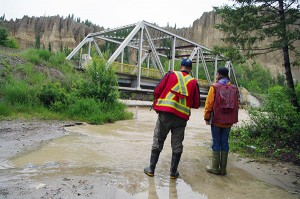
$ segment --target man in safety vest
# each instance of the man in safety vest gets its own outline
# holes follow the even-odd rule
[[[192,68],[192,61],[188,59],[183,59],[181,62],[181,66],[180,71],[169,71],[157,86],[154,91],[154,109],[158,113],[158,117],[155,129],[154,130],[153,142],[150,160],[150,165],[144,169],[144,173],[150,176],[154,176],[155,168],[161,152],[163,148],[164,142],[170,130],[171,130],[171,138],[172,156],[170,172],[170,178],[175,179],[179,176],[179,172],[177,170],[183,149],[182,143],[184,139],[184,133],[187,122],[191,113],[191,108],[200,108],[200,94],[197,80],[190,76]]]

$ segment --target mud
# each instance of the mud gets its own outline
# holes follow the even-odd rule
[[[228,162],[228,175],[223,177],[210,174],[205,171],[206,165],[210,165],[210,146],[211,142],[210,127],[205,125],[202,119],[203,109],[193,110],[191,119],[186,129],[184,144],[184,152],[179,166],[180,178],[176,180],[169,180],[169,170],[171,157],[170,136],[166,141],[164,149],[159,160],[154,179],[143,174],[143,168],[148,165],[154,127],[157,116],[154,111],[149,111],[149,108],[134,107],[127,109],[135,114],[135,119],[97,126],[72,122],[48,121],[27,121],[17,120],[0,122],[0,198],[126,198],[237,198],[300,198],[300,182],[299,178],[300,172],[299,167],[286,163],[260,163],[253,160],[238,157],[236,154],[230,154]],[[248,120],[247,114],[242,109],[240,113],[240,120]]]

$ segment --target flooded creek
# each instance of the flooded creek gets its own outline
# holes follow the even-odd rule
[[[120,121],[115,123],[102,125],[83,125],[67,127],[67,135],[53,140],[44,144],[35,150],[25,152],[9,160],[9,168],[1,170],[0,185],[5,183],[18,184],[26,182],[26,188],[17,195],[11,194],[12,198],[17,198],[23,194],[29,198],[72,198],[76,196],[80,198],[153,198],[173,198],[205,199],[224,198],[228,199],[253,198],[299,198],[299,194],[293,194],[278,186],[261,181],[242,169],[234,166],[234,157],[230,154],[228,162],[228,176],[216,176],[205,172],[206,165],[210,165],[211,152],[210,147],[210,127],[205,125],[202,119],[204,110],[192,110],[192,116],[185,131],[184,150],[179,166],[180,178],[176,180],[169,180],[169,172],[171,157],[170,134],[167,139],[158,162],[154,179],[143,174],[143,168],[148,166],[152,141],[153,131],[157,117],[155,111],[149,111],[149,108],[129,108],[128,110],[136,114],[136,118],[132,120]]]

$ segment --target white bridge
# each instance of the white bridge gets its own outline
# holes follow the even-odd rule
[[[198,80],[201,90],[206,94],[208,88],[215,79],[218,65],[226,66],[229,70],[229,74],[236,85],[238,85],[236,79],[233,67],[229,60],[225,60],[222,55],[216,55],[209,49],[203,46],[145,21],[141,21],[137,23],[121,27],[88,34],[74,50],[68,55],[67,59],[71,59],[77,56],[81,63],[78,67],[85,68],[84,63],[92,59],[92,55],[98,55],[107,59],[107,67],[113,67],[116,72],[119,76],[119,88],[123,90],[140,91],[151,92],[167,71],[172,70],[179,70],[180,63],[182,58],[189,58],[193,63],[193,67],[192,76]],[[205,74],[204,78],[199,78],[201,73]],[[83,56],[82,50],[85,51]]]

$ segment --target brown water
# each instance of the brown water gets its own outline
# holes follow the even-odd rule
[[[28,186],[34,186],[37,190],[46,185],[63,177],[63,183],[67,184],[72,181],[78,180],[79,184],[76,190],[80,189],[79,183],[84,184],[82,189],[88,189],[87,185],[92,186],[91,190],[99,195],[90,195],[90,198],[193,198],[197,199],[208,198],[212,199],[217,198],[235,199],[246,198],[299,198],[298,194],[292,194],[281,188],[263,182],[255,178],[243,170],[232,166],[233,159],[230,155],[228,162],[228,175],[223,177],[210,174],[205,171],[206,165],[210,165],[210,127],[205,125],[202,120],[203,110],[193,110],[191,119],[186,129],[183,155],[179,166],[180,178],[176,180],[169,180],[169,172],[171,156],[170,137],[166,141],[164,149],[159,160],[154,179],[143,174],[143,167],[148,166],[154,126],[158,115],[147,108],[130,108],[129,110],[135,113],[135,120],[120,121],[112,124],[100,125],[87,125],[67,127],[68,135],[46,144],[37,150],[26,153],[10,161],[20,171],[19,175],[23,178],[31,179]],[[83,179],[90,183],[84,183]]]

